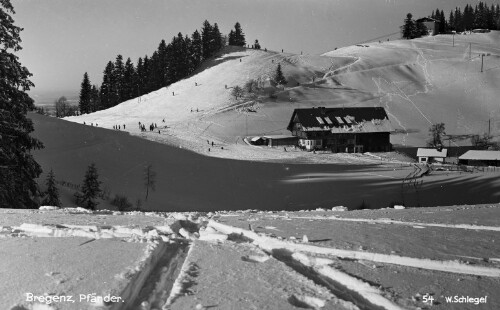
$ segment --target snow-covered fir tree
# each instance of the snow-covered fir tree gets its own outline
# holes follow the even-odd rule
[[[283,74],[282,70],[281,65],[279,62],[278,64],[275,75],[275,82],[280,85],[286,85],[287,83],[287,81]]]

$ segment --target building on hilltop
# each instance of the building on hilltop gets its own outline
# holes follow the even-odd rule
[[[484,150],[470,150],[466,152],[466,153],[459,157],[459,164],[463,164],[473,166],[500,166],[500,151]]]
[[[429,33],[429,35],[436,35],[439,33],[439,29],[440,21],[437,20],[429,17],[425,17],[417,20],[416,19],[416,23],[423,23],[426,27]]]
[[[432,163],[436,162],[440,163],[444,163],[445,160],[447,156],[447,149],[441,149],[440,151],[434,148],[418,148],[417,153],[418,162],[421,163]]]
[[[299,147],[309,150],[322,149],[329,149],[333,152],[344,152],[355,153],[371,151],[372,152],[389,151],[393,148],[390,142],[390,134],[393,130],[384,108],[380,107],[333,108],[320,107],[316,108],[295,109],[287,128],[293,135],[298,137],[298,143]]]

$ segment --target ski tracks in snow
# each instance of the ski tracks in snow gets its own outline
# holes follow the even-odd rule
[[[263,250],[271,254],[277,259],[316,282],[320,283],[328,288],[339,297],[363,309],[404,309],[387,297],[388,293],[381,288],[372,286],[371,284],[331,266],[334,262],[329,259],[315,257],[316,255],[361,261],[369,261],[387,264],[452,273],[465,274],[488,277],[500,278],[500,269],[496,268],[470,265],[457,261],[444,261],[400,256],[332,248],[328,248],[311,245],[306,242],[302,243],[285,241],[221,223],[210,220],[207,226],[220,233],[238,236],[256,245]],[[499,231],[498,227],[466,225],[449,225],[444,227],[464,229],[479,229]],[[411,225],[405,222],[392,221],[393,223]],[[410,223],[424,226],[424,223]],[[312,306],[312,308],[321,308]]]

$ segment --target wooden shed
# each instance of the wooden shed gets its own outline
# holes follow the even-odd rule
[[[486,150],[470,150],[466,152],[466,153],[459,157],[459,164],[469,165],[474,166],[500,166],[500,151]]]
[[[296,136],[288,135],[267,135],[262,137],[265,140],[265,144],[272,147],[273,146],[292,146],[297,145],[298,139]]]

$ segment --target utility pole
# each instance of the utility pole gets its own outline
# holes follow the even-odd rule
[[[469,43],[469,62],[471,59],[471,43]]]
[[[481,54],[481,74],[483,71],[483,62],[485,54],[483,54],[485,53]]]
[[[491,117],[488,121],[488,137],[491,137]]]
[[[452,36],[453,40],[453,48],[454,46],[454,37],[455,35],[454,32]]]

